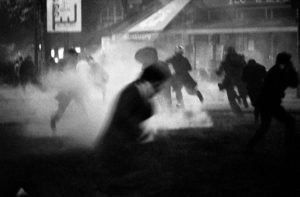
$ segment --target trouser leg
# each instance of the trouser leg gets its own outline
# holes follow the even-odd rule
[[[56,130],[56,123],[59,121],[66,110],[71,101],[71,97],[67,98],[66,97],[63,101],[59,100],[58,101],[58,107],[55,113],[52,115],[50,124],[51,126],[52,131],[55,132]]]
[[[248,144],[248,149],[253,150],[253,149],[255,146],[267,132],[269,130],[271,122],[271,113],[267,112],[263,112],[262,114],[261,112],[261,123],[259,128],[255,133],[253,137],[251,139]]]
[[[227,95],[229,103],[229,104],[233,112],[237,114],[242,114],[242,111],[236,101],[236,93],[233,87],[229,87],[225,90],[227,91]]]
[[[281,106],[280,106],[275,110],[274,114],[275,118],[284,123],[286,128],[285,129],[285,145],[286,151],[290,152],[293,151],[295,144],[294,139],[295,141],[296,126],[296,122],[294,118]]]

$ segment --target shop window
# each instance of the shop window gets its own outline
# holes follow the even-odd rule
[[[51,50],[50,54],[53,59],[55,56],[55,49],[51,49]]]
[[[230,19],[230,13],[227,12],[229,11],[218,9],[214,9],[216,10],[211,9],[213,10],[210,10],[209,15],[209,20],[218,21],[223,21],[227,19]]]
[[[244,11],[242,10],[236,10],[235,13],[235,19],[238,20],[244,20],[245,16],[244,15]]]
[[[58,51],[58,57],[59,59],[63,59],[64,57],[64,48],[59,48]]]
[[[296,16],[295,17],[295,12],[294,12],[289,8],[276,8],[278,9],[273,9],[273,17],[276,18],[288,19],[292,19],[293,17],[293,20]]]
[[[255,49],[255,44],[253,39],[251,38],[249,39],[248,40],[248,51],[254,51]]]
[[[110,26],[118,22],[119,22],[124,19],[124,11],[122,6],[120,5],[112,5],[114,6],[109,6],[105,9],[103,9],[101,14],[100,16],[101,24],[105,27]]]
[[[244,15],[244,19],[257,20],[264,19],[265,16],[264,9],[247,9],[249,10],[245,10],[243,11]]]

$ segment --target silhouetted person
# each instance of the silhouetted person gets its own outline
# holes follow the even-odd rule
[[[55,133],[56,131],[56,125],[59,120],[60,120],[64,113],[67,108],[72,100],[76,96],[74,91],[72,90],[61,90],[63,91],[59,91],[55,98],[56,99],[58,103],[58,107],[56,111],[51,117],[50,125],[53,132]],[[75,70],[77,62],[78,62],[78,54],[75,50],[75,49],[72,48],[68,50],[65,56],[64,63],[62,66],[61,70],[68,69]]]
[[[187,92],[187,93],[191,95],[196,95],[202,103],[204,99],[202,94],[201,93],[197,88],[197,83],[191,76],[189,72],[190,71],[192,70],[190,63],[187,58],[183,56],[183,47],[181,46],[176,46],[175,50],[175,54],[170,58],[166,60],[167,63],[172,65],[174,72],[175,72],[171,80],[171,85],[173,89],[175,92],[177,101],[179,105],[179,106],[183,107],[184,105],[183,96],[181,91],[184,86]]]
[[[264,66],[258,63],[253,59],[250,59],[245,67],[243,71],[242,79],[246,84],[248,95],[250,99],[251,103],[254,108],[254,116],[255,122],[258,122],[259,114],[258,104],[258,100],[259,96],[261,93],[262,86],[267,72]]]
[[[95,85],[100,88],[102,93],[103,99],[104,101],[106,94],[106,85],[108,81],[109,77],[107,72],[106,71],[103,67],[103,65],[101,65],[97,62],[96,62],[92,56],[88,56],[87,59],[88,65],[89,63],[90,69],[89,73],[90,75],[90,79],[93,83]]]
[[[157,65],[156,63],[145,68],[139,78],[128,85],[122,90],[119,97],[109,125],[103,135],[97,138],[95,150],[98,156],[99,161],[104,162],[104,166],[109,172],[113,176],[119,177],[127,173],[132,170],[136,170],[137,166],[136,165],[137,153],[142,146],[141,142],[144,140],[145,134],[141,127],[141,123],[149,118],[153,115],[153,106],[151,101],[152,97],[158,93],[163,88],[163,84],[169,77],[168,71],[164,68]]]
[[[20,68],[23,61],[23,58],[20,54],[16,59],[14,63],[14,71],[15,85],[18,85],[20,78]]]
[[[25,87],[26,84],[31,83],[35,83],[36,81],[36,72],[37,72],[36,68],[34,64],[31,56],[27,56],[21,64],[19,69],[19,73],[20,81],[22,86]]]
[[[79,60],[79,55],[75,49],[76,48],[71,48],[65,51],[64,52],[64,57],[59,63],[58,61],[59,69],[59,70],[63,71],[66,70],[75,69],[77,64]]]
[[[218,75],[222,75],[220,74],[224,73],[224,78],[222,82],[223,83],[218,84],[220,90],[226,89],[224,90],[226,90],[229,103],[233,111],[234,112],[238,114],[242,114],[242,111],[239,106],[237,102],[238,100],[238,102],[242,101],[245,107],[248,107],[247,98],[247,92],[246,87],[244,83],[241,78],[242,76],[243,69],[246,64],[243,56],[237,53],[233,47],[228,47],[226,55],[224,60],[222,61],[220,66],[216,73]],[[235,86],[237,88],[238,92],[238,94],[235,90]]]
[[[285,95],[285,90],[289,87],[296,88],[299,82],[297,73],[292,64],[291,59],[291,55],[285,52],[277,54],[275,65],[268,71],[265,79],[260,97],[258,103],[261,116],[261,123],[259,128],[253,137],[250,141],[248,145],[248,151],[252,151],[254,147],[258,142],[266,133],[269,130],[272,118],[273,116],[280,121],[285,123],[286,127],[285,138],[285,146],[287,151],[291,151],[291,149],[294,145],[293,140],[295,136],[295,119],[282,107],[281,102]]]
[[[158,59],[158,54],[156,49],[152,47],[145,47],[138,50],[135,55],[135,59],[142,64],[142,70],[155,63],[157,65],[161,67],[167,71],[170,76],[171,74],[171,72],[169,67],[167,63]],[[171,108],[172,103],[171,94],[171,87],[169,79],[166,83],[165,81],[164,87],[160,94],[161,95],[162,95],[166,105],[167,105],[168,108]]]

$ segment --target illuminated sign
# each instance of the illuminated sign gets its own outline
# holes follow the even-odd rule
[[[47,31],[50,32],[81,32],[81,0],[47,0]]]
[[[144,32],[146,33],[132,33],[128,34],[126,38],[130,40],[143,41],[149,41],[154,40],[158,37],[158,33],[148,33]]]
[[[162,31],[173,18],[191,1],[189,0],[174,0],[144,20],[133,27],[129,30],[129,33],[141,32],[145,32]]]

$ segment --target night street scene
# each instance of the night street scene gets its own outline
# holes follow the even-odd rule
[[[205,197],[268,197],[273,196],[300,197],[300,90],[299,81],[300,59],[300,1],[296,0],[0,0],[0,197],[155,197],[159,196],[180,197],[200,196]]]

